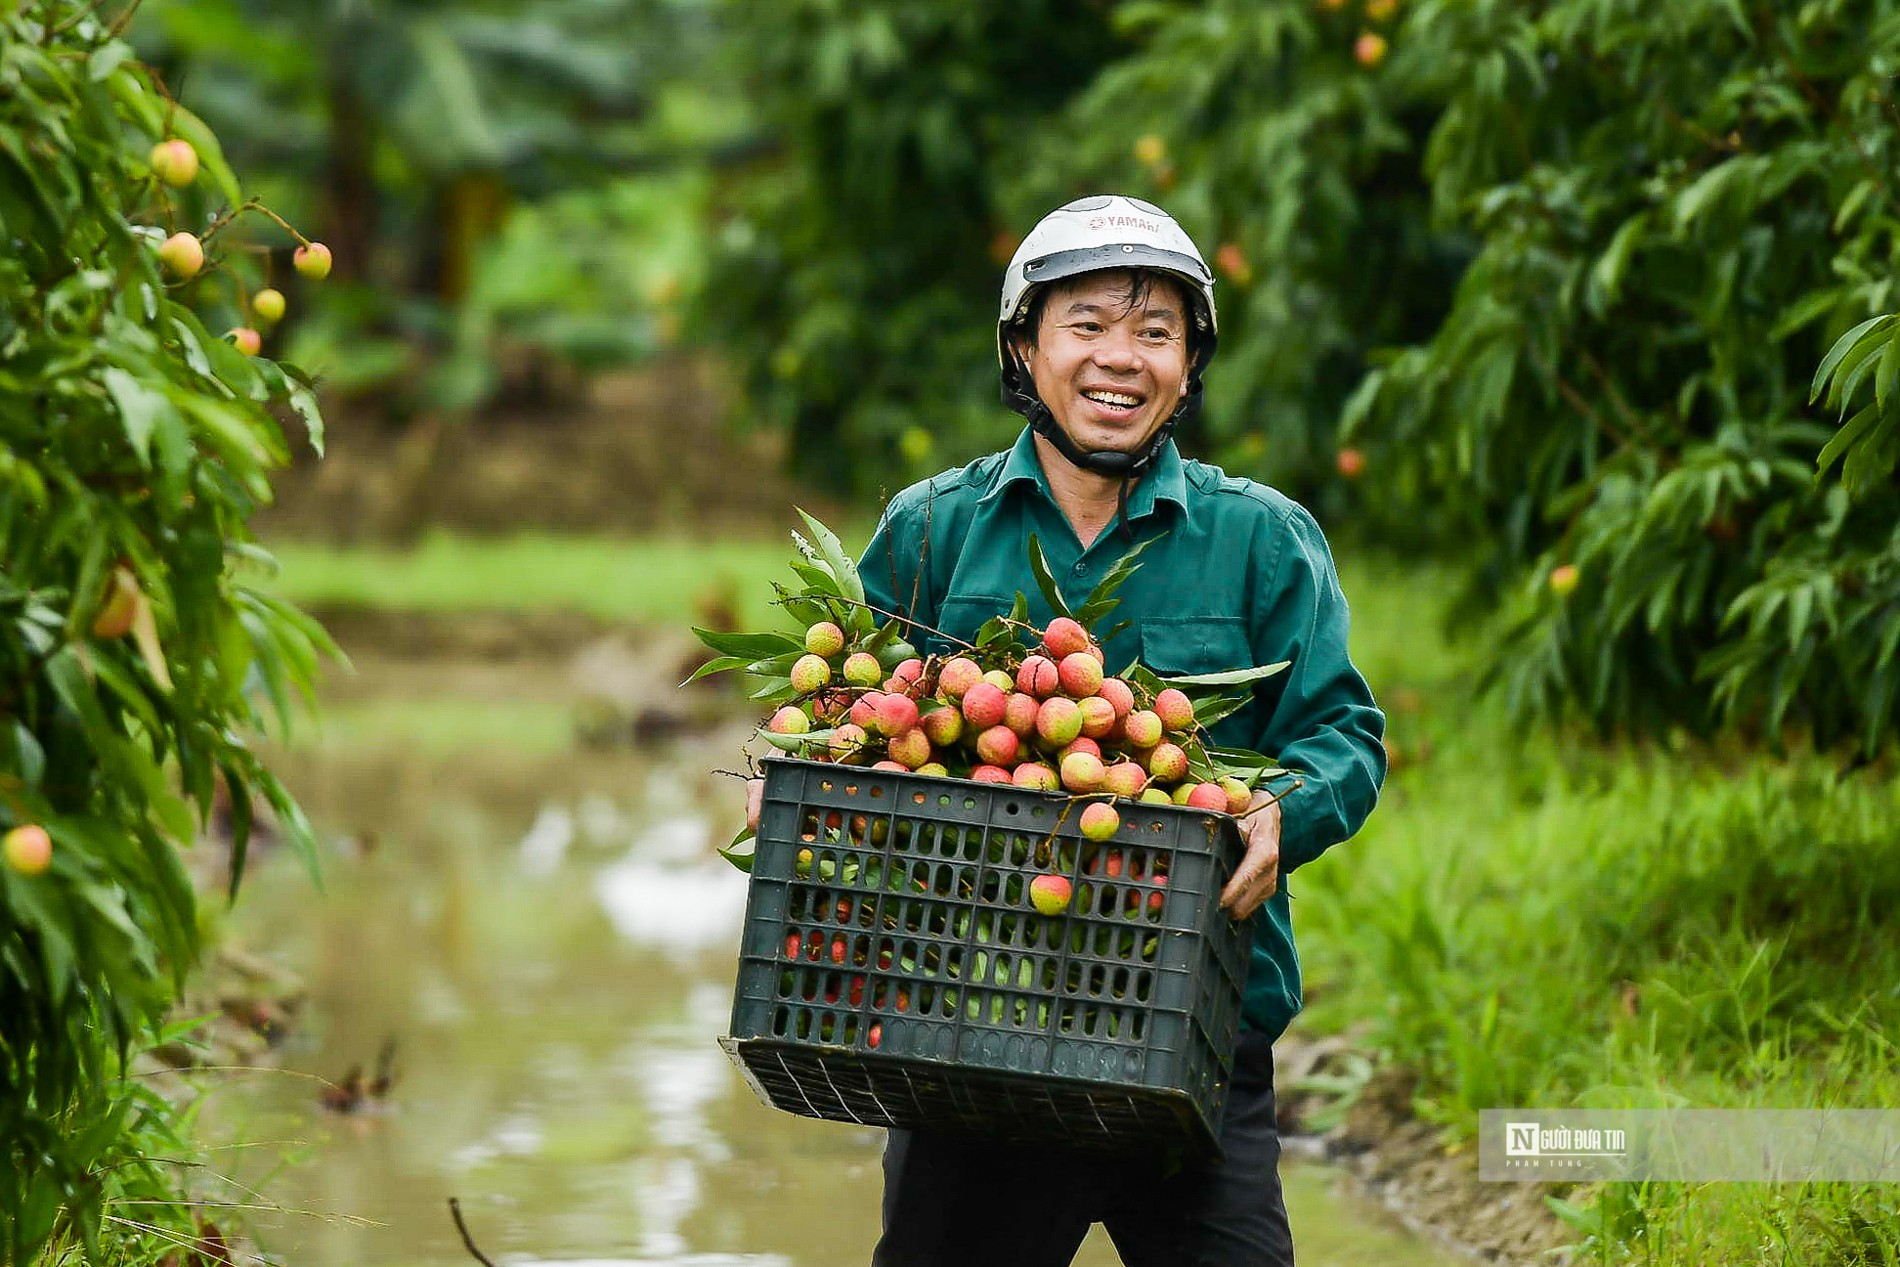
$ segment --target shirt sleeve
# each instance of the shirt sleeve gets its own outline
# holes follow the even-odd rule
[[[922,565],[925,555],[922,524],[918,515],[910,513],[911,489],[892,497],[857,565],[868,603],[882,612],[934,624],[930,583]],[[906,640],[921,645],[919,637],[908,635]],[[880,625],[889,617],[874,613]]]
[[[1281,872],[1288,874],[1357,832],[1376,803],[1386,771],[1385,718],[1348,654],[1349,610],[1329,550],[1317,524],[1298,507],[1281,539],[1273,576],[1254,624],[1257,653],[1291,662],[1287,670],[1262,684],[1265,720],[1256,748],[1295,773],[1272,782],[1268,789],[1282,792]]]

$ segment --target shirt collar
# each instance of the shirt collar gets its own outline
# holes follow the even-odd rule
[[[1184,464],[1171,437],[1164,443],[1151,468],[1128,492],[1128,517],[1132,521],[1152,513],[1158,501],[1171,501],[1179,507],[1185,520],[1188,514],[1187,483]],[[1034,442],[1033,429],[1025,427],[1008,453],[993,485],[978,501],[988,502],[1001,496],[1006,489],[1020,482],[1032,483],[1053,505],[1054,500]]]

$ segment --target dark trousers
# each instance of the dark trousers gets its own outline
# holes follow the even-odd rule
[[[1094,1222],[1104,1223],[1126,1267],[1294,1267],[1293,1249],[1278,1172],[1280,1150],[1275,1113],[1271,1040],[1243,1031],[1222,1131],[1223,1159],[1166,1172],[1160,1160],[1085,1154],[1059,1148],[997,1145],[985,1141],[892,1130],[884,1154],[883,1232],[872,1267],[1067,1267]]]

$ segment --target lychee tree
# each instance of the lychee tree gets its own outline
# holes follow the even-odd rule
[[[42,1252],[146,1262],[199,1230],[188,1208],[170,1204],[182,1174],[150,1155],[169,1132],[174,1110],[125,1075],[129,1055],[155,1035],[201,945],[195,898],[182,858],[222,797],[229,802],[233,892],[243,872],[254,798],[267,803],[283,836],[311,857],[309,829],[293,800],[252,749],[268,709],[284,725],[330,643],[315,623],[245,579],[271,563],[246,526],[288,450],[279,419],[300,416],[320,441],[315,401],[294,370],[247,354],[205,324],[200,310],[231,312],[242,305],[240,230],[251,214],[210,130],[170,100],[117,33],[111,8],[77,0],[0,3],[0,241],[0,348],[0,828],[45,832],[45,854],[10,851],[0,874],[0,1262],[33,1263]],[[158,247],[172,233],[190,233],[207,259],[189,270],[161,265]]]

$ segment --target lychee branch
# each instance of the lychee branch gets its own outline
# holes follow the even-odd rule
[[[942,638],[966,650],[977,650],[975,644],[923,623],[884,609],[867,601],[856,600],[841,596],[826,596],[826,601],[834,601],[868,610],[889,620],[896,621],[913,630],[919,630]]]
[[[448,1203],[452,1217],[465,1248],[475,1259],[486,1267],[496,1267],[495,1263],[482,1252],[475,1244],[465,1222],[459,1206],[459,1198],[449,1197]]]

